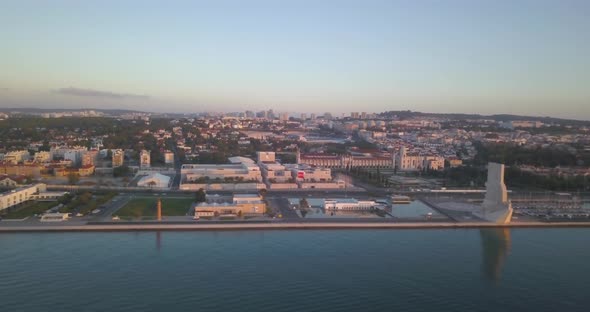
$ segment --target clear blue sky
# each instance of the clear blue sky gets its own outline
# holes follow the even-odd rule
[[[272,108],[276,111],[303,112],[322,112],[379,111],[406,109],[435,112],[511,113],[571,117],[590,119],[590,1],[544,0],[413,1],[331,0],[299,1],[54,1],[0,0],[0,106],[75,107],[113,107],[162,111],[198,112],[215,110],[226,111]]]

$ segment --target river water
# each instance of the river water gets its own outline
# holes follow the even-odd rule
[[[352,230],[173,232],[62,233],[0,234],[0,311],[325,311],[588,311],[590,276],[590,229],[568,229]]]

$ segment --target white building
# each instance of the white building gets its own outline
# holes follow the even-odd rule
[[[82,146],[72,146],[74,147],[66,146],[54,146],[56,147],[51,147],[50,152],[52,155],[52,157],[63,158],[67,160],[72,160],[73,163],[80,162],[82,156],[88,149]]]
[[[305,164],[289,164],[285,165],[287,169],[291,171],[291,176],[300,182],[328,182],[332,181],[331,170],[330,168],[320,167],[316,166],[312,166]]]
[[[43,214],[40,220],[42,222],[58,222],[67,221],[69,218],[70,214],[68,213],[46,213],[44,214]]]
[[[137,184],[139,187],[160,188],[166,188],[169,186],[171,178],[168,176],[158,173],[152,173],[140,179]]]
[[[326,199],[324,203],[324,209],[329,210],[357,211],[362,210],[370,210],[378,206],[379,206],[375,201],[363,200],[359,200],[352,198],[340,198],[336,199]]]
[[[275,152],[257,152],[257,162],[260,167],[261,171],[263,177],[267,183],[279,183],[294,182],[291,172],[283,165],[276,161]]]
[[[30,155],[28,151],[24,150],[21,150],[17,151],[12,151],[5,154],[4,159],[5,162],[13,164],[17,164],[25,161],[30,159]]]
[[[228,159],[230,163],[234,164],[238,164],[245,163],[254,165],[256,163],[250,158],[240,156],[236,156],[234,157],[229,157]]]
[[[182,180],[188,182],[197,182],[202,179],[207,179],[209,183],[217,181],[219,184],[228,178],[234,179],[243,182],[253,181],[260,182],[262,179],[260,167],[248,158],[239,163],[225,164],[182,164],[181,171]]]
[[[233,197],[233,203],[235,204],[254,203],[258,203],[262,201],[262,197],[258,194],[234,194]]]
[[[49,162],[53,160],[53,155],[51,152],[45,151],[39,151],[41,152],[36,152],[33,159],[34,159],[34,162],[39,163],[45,163]]]
[[[82,161],[82,158],[83,154],[87,152],[87,148],[77,147],[74,148],[66,149],[63,154],[64,160],[68,160],[72,161],[72,166],[77,166],[81,165]]]
[[[259,163],[260,167],[263,178],[268,182],[273,183],[283,183],[287,182],[292,179],[292,175],[291,175],[290,171],[286,170],[285,166],[278,163],[268,163]]]
[[[253,215],[259,215],[264,213],[266,209],[266,204],[258,194],[234,194],[232,202],[224,202],[220,203],[216,202],[209,203],[205,202],[192,205],[195,213],[195,217],[212,217],[216,215],[231,215],[238,216],[242,214]]]
[[[0,194],[0,210],[4,210],[36,198],[38,194],[46,191],[46,185],[41,183],[38,184],[30,185],[22,187],[9,191]]]

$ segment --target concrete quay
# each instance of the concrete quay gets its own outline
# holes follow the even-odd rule
[[[253,223],[225,223],[221,224],[193,223],[155,223],[132,223],[118,224],[114,223],[70,225],[63,224],[57,225],[46,225],[0,226],[0,233],[23,232],[94,232],[101,231],[105,232],[128,231],[205,231],[228,230],[302,230],[359,229],[455,229],[486,228],[556,228],[579,227],[590,227],[590,222],[517,222],[509,224],[498,224],[483,222],[466,222],[462,223],[444,222],[416,222],[398,223],[390,222],[386,223],[364,222],[317,222],[313,223],[295,222]]]

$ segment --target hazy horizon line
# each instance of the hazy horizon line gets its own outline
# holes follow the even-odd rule
[[[319,113],[315,112],[301,111],[293,111],[277,110],[273,108],[259,109],[227,110],[208,110],[185,112],[187,111],[181,111],[173,113],[167,112],[161,112],[149,110],[142,110],[130,108],[109,108],[87,107],[55,107],[47,108],[30,106],[24,107],[17,107],[5,106],[0,104],[0,109],[15,111],[31,109],[33,110],[62,111],[82,111],[86,110],[107,111],[111,110],[116,111],[124,111],[146,113],[160,115],[168,114],[175,115],[182,115],[201,114],[206,113],[211,114],[224,113],[222,114],[235,113],[242,113],[248,111],[256,113],[259,112],[272,110],[277,114],[285,113],[290,114],[290,117],[300,117],[292,114],[315,114],[321,116],[327,113],[332,114],[333,117],[350,117],[351,112],[360,113],[364,112],[360,110],[338,113],[328,111]],[[590,119],[581,119],[565,117],[558,117],[550,115],[533,115],[514,113],[496,113],[490,114],[463,112],[436,112],[416,110],[406,109],[392,109],[379,112],[364,111],[368,114],[379,114],[389,112],[407,112],[423,114],[444,115],[473,115],[483,117],[490,117],[506,115],[509,116],[535,118],[548,118],[564,120],[581,121],[590,121]]]

